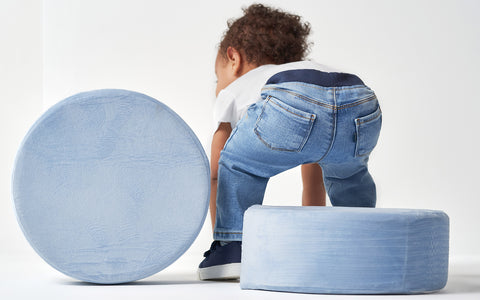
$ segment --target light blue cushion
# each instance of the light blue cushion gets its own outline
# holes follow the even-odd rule
[[[78,94],[59,102],[42,115],[26,135],[17,154],[13,176],[13,198],[18,221],[28,241],[40,256],[53,267],[67,275],[84,281],[96,283],[121,283],[141,279],[156,273],[168,266],[187,250],[199,233],[206,216],[209,196],[209,169],[207,157],[195,134],[179,116],[165,105],[146,95],[124,90],[98,90]]]
[[[357,294],[405,294],[429,292],[443,288],[447,282],[449,239],[449,218],[444,212],[431,210],[371,208],[327,207],[283,207],[253,206],[245,212],[242,252],[241,287],[245,289],[257,289],[279,291],[310,293]]]

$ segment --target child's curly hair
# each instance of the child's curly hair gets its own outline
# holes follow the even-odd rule
[[[246,8],[243,8],[244,15],[237,19],[232,19],[227,22],[228,27],[223,36],[219,46],[219,52],[226,58],[227,48],[230,46],[244,53],[248,62],[259,65],[268,64],[280,64],[303,60],[308,53],[311,44],[307,42],[307,38],[310,32],[310,24],[307,22],[302,22],[300,16],[284,12],[280,10],[265,6],[261,4],[253,4]]]

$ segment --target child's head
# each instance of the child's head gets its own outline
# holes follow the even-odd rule
[[[310,45],[307,40],[310,30],[310,23],[301,21],[301,17],[259,4],[254,4],[242,10],[245,14],[237,20],[228,20],[228,28],[221,40],[215,66],[218,80],[217,85],[217,93],[243,74],[256,67],[266,64],[280,64],[303,60],[308,53]]]

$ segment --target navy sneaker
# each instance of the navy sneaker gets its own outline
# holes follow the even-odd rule
[[[200,280],[221,280],[240,279],[241,251],[241,241],[233,241],[223,246],[219,241],[214,241],[211,246],[210,250],[206,251],[204,254],[205,259],[200,263],[198,271]]]

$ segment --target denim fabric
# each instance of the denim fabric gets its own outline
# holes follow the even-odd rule
[[[275,76],[262,89],[262,100],[251,105],[244,116],[233,130],[222,151],[219,162],[216,225],[214,231],[214,240],[234,241],[242,238],[243,215],[247,208],[253,205],[262,203],[266,186],[270,177],[301,164],[317,163],[322,167],[325,186],[331,202],[333,206],[375,207],[376,199],[376,191],[375,184],[368,170],[369,155],[376,145],[381,128],[382,114],[378,101],[373,91],[354,75],[341,73],[328,73],[311,70],[284,71],[281,77]]]

